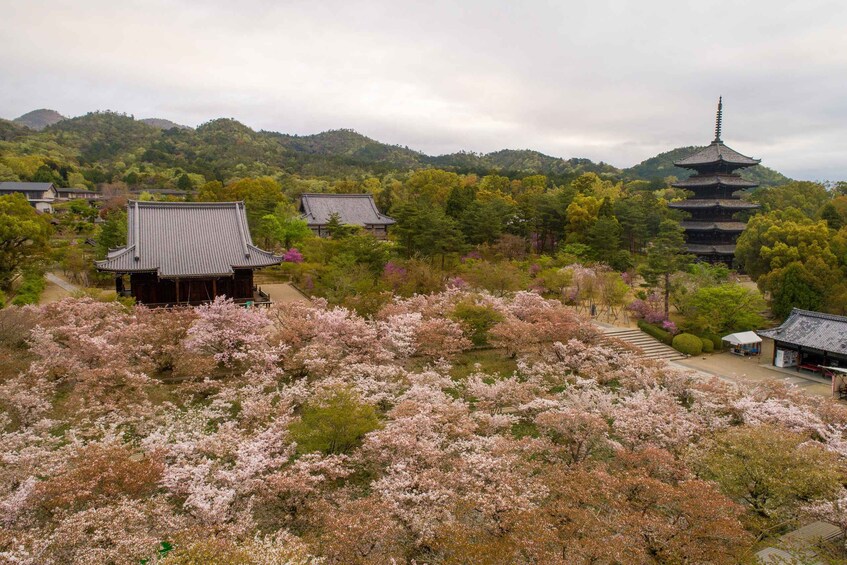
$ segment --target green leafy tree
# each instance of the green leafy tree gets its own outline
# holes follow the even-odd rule
[[[353,392],[347,389],[335,389],[328,397],[310,402],[304,406],[300,420],[291,424],[289,430],[300,453],[322,452],[326,454],[347,454],[360,444],[363,437],[368,433],[380,427],[380,420],[373,406],[361,402]]]
[[[393,229],[400,251],[407,257],[419,256],[428,257],[440,256],[443,268],[445,255],[459,252],[464,246],[463,236],[455,220],[446,215],[438,206],[420,206],[414,203],[407,203],[399,208],[395,213],[396,225]]]
[[[840,489],[844,477],[835,454],[809,441],[807,437],[769,426],[744,426],[717,433],[697,462],[699,474],[704,478],[717,482],[723,492],[732,499],[743,501],[749,509],[748,522],[753,529],[763,531],[796,516],[796,511],[801,505],[833,496]]]
[[[105,218],[105,222],[101,226],[99,235],[97,237],[97,254],[99,258],[104,258],[110,249],[117,248],[127,244],[127,215],[126,211],[122,209],[110,211]]]
[[[47,251],[51,228],[48,216],[39,213],[30,205],[25,196],[16,193],[0,197],[0,289],[8,290],[13,276],[17,270],[33,264],[40,260]]]
[[[503,320],[503,316],[495,310],[490,307],[467,302],[461,302],[455,306],[452,317],[462,325],[467,336],[475,346],[484,346],[488,344],[489,332],[496,324]]]
[[[647,252],[647,261],[642,270],[642,274],[647,282],[654,287],[661,287],[664,298],[664,308],[665,316],[669,316],[669,306],[671,290],[671,276],[691,263],[692,257],[685,252],[685,246],[684,231],[678,222],[669,219],[661,222],[658,233],[648,247]]]
[[[733,283],[704,287],[697,290],[686,300],[683,310],[686,316],[686,328],[698,334],[708,333],[723,335],[737,331],[751,330],[761,327],[765,320],[762,314],[766,309],[766,304],[760,292]]]
[[[845,225],[844,219],[832,202],[827,202],[821,210],[820,216],[822,220],[826,221],[827,224],[830,229],[838,231]]]
[[[825,291],[811,273],[799,262],[794,262],[784,268],[771,274],[767,279],[767,288],[771,288],[771,308],[775,316],[782,318],[786,318],[793,308],[798,308],[816,311],[823,309],[825,299],[824,295]]]
[[[798,210],[807,218],[817,218],[820,210],[830,199],[830,195],[826,187],[820,183],[805,181],[795,181],[783,185],[771,187],[763,187],[753,193],[752,200],[762,205],[763,212],[769,212],[793,208]]]

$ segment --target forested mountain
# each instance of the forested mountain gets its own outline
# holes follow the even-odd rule
[[[46,127],[62,121],[66,118],[54,110],[48,109],[39,109],[27,113],[19,117],[14,119],[14,122],[34,130],[39,131]]]
[[[689,172],[673,167],[672,162],[698,148],[692,147],[675,149],[647,160],[629,169],[621,170],[605,163],[579,158],[562,159],[531,150],[503,150],[486,154],[467,152],[430,156],[403,146],[385,144],[348,129],[342,129],[302,136],[266,131],[256,131],[233,119],[214,119],[194,129],[157,118],[137,120],[128,115],[111,112],[97,112],[67,119],[50,110],[36,110],[12,122],[0,120],[0,142],[7,142],[0,150],[7,164],[21,180],[31,180],[34,172],[14,160],[27,155],[47,155],[43,165],[57,173],[54,180],[60,184],[68,183],[68,172],[78,172],[90,186],[102,182],[148,180],[151,188],[173,182],[183,174],[199,175],[195,181],[228,180],[252,176],[288,174],[327,180],[347,179],[390,174],[404,174],[416,169],[437,168],[459,173],[498,174],[514,178],[538,174],[545,175],[554,183],[566,182],[586,172],[592,172],[609,179],[660,180],[670,176],[685,177]],[[787,178],[775,171],[760,166],[744,173],[764,186],[788,182]],[[30,130],[20,126],[31,123]]]
[[[679,179],[687,178],[692,174],[691,170],[676,167],[672,164],[703,148],[695,146],[689,147],[678,148],[659,154],[623,171],[625,177],[634,180],[658,180],[673,176]],[[740,171],[741,177],[756,182],[762,186],[776,186],[790,181],[791,180],[778,172],[762,165]]]
[[[167,119],[157,118],[146,118],[138,120],[141,122],[153,127],[164,130],[175,128],[180,129],[193,129],[188,126],[178,124],[172,121]]]

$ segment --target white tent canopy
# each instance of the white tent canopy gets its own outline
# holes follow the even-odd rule
[[[761,343],[762,339],[753,331],[746,331],[731,334],[723,337],[722,340],[734,345],[747,345],[757,343]]]

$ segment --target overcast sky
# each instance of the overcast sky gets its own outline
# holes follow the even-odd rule
[[[717,97],[724,95],[724,142],[795,179],[847,180],[847,1],[707,0],[466,1],[242,0],[237,1],[139,0],[0,0],[0,117],[11,118],[42,106],[70,116],[107,108],[141,117],[159,117],[194,126],[217,117],[232,117],[254,128],[299,134],[349,127],[383,142],[405,145],[430,154],[529,148],[560,157],[585,157],[624,168],[673,147],[711,142]]]

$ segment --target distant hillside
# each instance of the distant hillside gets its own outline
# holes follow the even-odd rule
[[[435,157],[428,158],[427,161],[432,165],[443,168],[450,168],[462,171],[478,172],[484,174],[490,172],[500,172],[505,174],[528,175],[541,174],[556,178],[572,177],[587,172],[593,172],[598,174],[619,175],[621,171],[613,166],[603,163],[595,163],[588,159],[578,158],[565,159],[549,156],[533,150],[502,150],[486,154],[479,154],[463,152]]]
[[[66,118],[54,110],[46,109],[39,109],[27,113],[13,120],[14,122],[34,130],[40,131],[49,126],[66,119]]]
[[[332,130],[312,135],[297,135],[255,130],[233,119],[214,119],[193,129],[162,119],[153,118],[138,120],[129,115],[112,112],[92,112],[82,116],[64,119],[51,110],[36,110],[12,122],[0,119],[0,141],[12,144],[7,150],[25,156],[38,146],[51,156],[48,166],[56,172],[79,170],[90,184],[127,179],[133,184],[143,177],[153,188],[168,185],[184,173],[197,174],[210,181],[268,175],[294,175],[304,178],[327,180],[350,179],[391,174],[403,174],[416,169],[435,167],[459,173],[498,174],[516,178],[537,174],[546,175],[552,183],[562,184],[586,172],[592,172],[610,179],[661,180],[670,176],[685,179],[691,172],[674,167],[672,163],[698,149],[694,147],[678,148],[647,160],[629,169],[621,170],[605,163],[582,158],[559,158],[531,150],[502,150],[486,154],[467,152],[430,156],[403,146],[385,144],[349,129]],[[790,179],[761,165],[742,174],[764,186],[778,185]],[[37,131],[23,124],[26,118],[54,119],[53,123]]]
[[[0,119],[0,141],[10,141],[26,135],[30,130],[21,124],[11,121],[3,119]]]
[[[674,149],[651,158],[623,171],[625,178],[649,180],[660,180],[670,176],[680,179],[688,178],[693,172],[689,170],[676,167],[672,164],[703,148],[693,146]],[[762,186],[773,186],[787,183],[791,180],[780,173],[762,165],[757,166],[742,170],[740,174],[744,178],[758,183]]]
[[[166,130],[174,128],[179,129],[193,129],[188,126],[178,124],[172,121],[167,119],[157,118],[146,118],[137,120],[145,124],[162,130]]]

